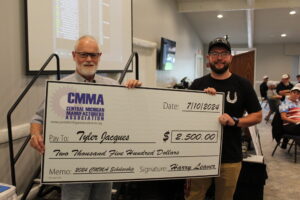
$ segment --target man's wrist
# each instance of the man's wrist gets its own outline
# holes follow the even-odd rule
[[[239,119],[240,118],[233,117],[232,118],[234,122],[233,128],[234,127],[238,127]]]

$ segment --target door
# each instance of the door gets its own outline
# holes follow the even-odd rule
[[[254,75],[255,51],[251,51],[249,52],[248,52],[240,54],[233,56],[233,57],[230,69],[231,72],[236,74],[250,81],[253,86],[254,84]]]

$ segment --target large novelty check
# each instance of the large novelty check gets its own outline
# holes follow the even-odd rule
[[[42,183],[89,182],[127,180],[160,179],[219,176],[219,169],[222,134],[222,130],[217,117],[223,113],[223,94],[218,94],[213,96],[205,93],[183,90],[143,88],[128,89],[121,86],[110,86],[91,84],[48,81],[47,86],[47,91],[44,128],[45,152],[42,162]]]

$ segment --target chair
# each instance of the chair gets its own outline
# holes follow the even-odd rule
[[[285,139],[287,140],[291,140],[293,141],[289,144],[290,146],[288,150],[289,153],[293,145],[294,147],[294,161],[296,164],[297,160],[297,146],[300,145],[300,136],[291,135],[284,133],[283,128],[283,122],[280,115],[279,111],[276,111],[272,123],[272,133],[273,139],[275,139],[277,143],[272,153],[272,156],[274,156],[276,150],[281,143],[282,145],[282,142],[281,141]]]

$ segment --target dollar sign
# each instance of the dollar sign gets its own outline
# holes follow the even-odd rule
[[[164,136],[163,141],[166,142],[169,138],[169,136],[170,132],[168,131],[164,133]]]

